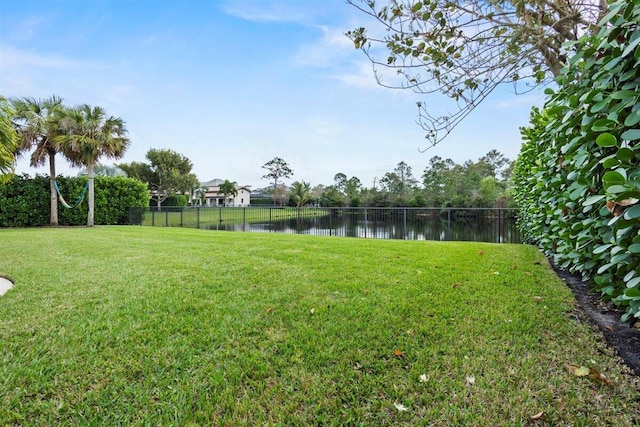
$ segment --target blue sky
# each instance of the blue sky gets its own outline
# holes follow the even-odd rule
[[[540,93],[517,96],[505,89],[497,91],[441,144],[420,154],[419,148],[425,148],[424,133],[416,123],[416,102],[426,99],[411,92],[386,89],[377,85],[368,59],[344,36],[344,32],[360,26],[372,26],[366,16],[342,0],[169,0],[0,0],[0,93],[4,96],[45,98],[53,94],[61,96],[69,106],[85,103],[104,107],[109,115],[120,116],[127,124],[131,145],[122,162],[142,161],[149,148],[170,148],[188,157],[194,164],[193,171],[203,182],[217,177],[256,187],[268,186],[262,165],[276,156],[284,158],[294,171],[293,179],[328,185],[336,173],[359,177],[366,187],[405,160],[419,178],[432,155],[460,162],[476,160],[494,147],[513,160],[520,149],[519,126],[527,125],[530,107],[544,102]],[[32,169],[24,158],[18,164],[18,172],[46,174],[46,169]],[[58,173],[75,176],[78,172],[62,159],[58,160]],[[443,108],[446,98],[430,97],[425,100],[436,108]]]

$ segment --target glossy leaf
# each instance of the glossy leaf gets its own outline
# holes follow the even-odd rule
[[[636,140],[640,139],[640,129],[632,129],[625,131],[621,136],[622,139],[631,141],[632,140]]]
[[[624,218],[629,220],[633,219],[640,218],[640,205],[635,205],[625,210],[624,217]]]
[[[616,153],[616,158],[621,161],[628,161],[634,158],[635,158],[635,153],[636,152],[631,149],[626,147],[623,147],[618,149]]]
[[[606,196],[604,195],[595,195],[587,198],[582,204],[585,206],[591,205],[600,201],[604,200]]]
[[[603,147],[607,147],[616,146],[617,144],[617,140],[615,136],[609,133],[603,133],[597,137],[596,142],[599,146]]]

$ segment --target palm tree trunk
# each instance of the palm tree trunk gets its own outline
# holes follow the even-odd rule
[[[94,166],[91,162],[87,165],[88,179],[89,186],[88,191],[88,198],[89,196],[88,203],[89,204],[88,211],[88,217],[87,226],[90,227],[94,226]]]
[[[50,192],[50,226],[58,226],[58,203],[57,194],[54,183],[56,178],[55,163],[55,158],[53,153],[49,153],[48,160],[49,158]]]

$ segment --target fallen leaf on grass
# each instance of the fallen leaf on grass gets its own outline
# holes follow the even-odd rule
[[[407,411],[408,411],[408,407],[407,409],[403,404],[398,403],[394,403],[394,405],[398,411],[402,412]]]
[[[397,349],[395,350],[394,351],[394,356],[398,357],[399,358],[403,357],[404,355],[404,354],[401,350]]]
[[[451,286],[454,288],[460,288],[461,284],[459,283],[455,283]]]
[[[310,314],[313,315],[315,314],[315,309],[313,308],[310,309]]]
[[[603,374],[597,369],[593,367],[589,368],[589,367],[582,366],[578,367],[574,365],[569,365],[569,370],[576,376],[582,377],[585,376],[589,377],[591,380],[614,387],[615,385],[614,381],[610,379]]]
[[[532,422],[545,421],[547,417],[545,412],[540,412],[532,416],[530,416],[530,419]]]
[[[484,252],[485,251],[482,250],[478,251],[478,255],[482,256],[483,254],[484,256]]]
[[[578,376],[588,376],[590,371],[588,367],[584,367],[584,366],[579,367],[574,365],[569,365],[569,369],[573,375]]]
[[[590,368],[589,378],[590,378],[595,381],[614,387],[615,385],[614,381],[610,379],[603,374],[598,370],[594,367]]]
[[[542,298],[541,296],[535,296],[533,297],[534,301],[539,302],[543,299]]]
[[[424,382],[423,383],[428,381],[428,378],[426,374],[421,374],[420,377],[420,382]]]
[[[468,385],[474,385],[475,383],[475,377],[473,376],[467,376],[466,379]]]
[[[515,265],[511,265],[510,268],[509,266],[510,270],[515,270],[517,269],[517,265],[513,264]]]
[[[273,313],[274,309],[271,307],[267,308],[267,313],[271,313],[269,314]]]

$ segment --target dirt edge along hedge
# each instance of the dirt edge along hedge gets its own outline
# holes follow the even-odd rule
[[[640,27],[640,0],[611,2],[609,12],[600,23],[601,31],[593,37],[584,37],[576,43],[577,50],[560,78],[558,92],[547,89],[548,98],[542,111],[533,109],[529,128],[522,128],[523,145],[514,169],[515,198],[521,210],[520,226],[527,241],[537,244],[560,267],[589,279],[602,296],[627,310],[622,320],[640,318],[640,147]]]

